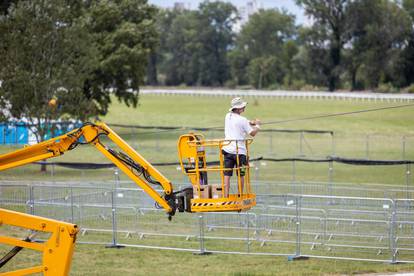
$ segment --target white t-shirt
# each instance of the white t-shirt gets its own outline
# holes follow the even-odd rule
[[[250,125],[248,120],[244,117],[236,113],[231,112],[225,115],[225,140],[242,140],[237,142],[238,146],[238,154],[242,154],[246,155],[246,151],[245,140],[248,135],[254,130]],[[236,142],[234,141],[229,144],[223,147],[223,150],[229,153],[236,154],[237,152]]]

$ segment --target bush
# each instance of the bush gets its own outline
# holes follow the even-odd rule
[[[276,83],[274,83],[270,84],[267,88],[267,90],[280,90],[281,88],[280,84]]]
[[[414,84],[411,84],[411,85],[403,89],[403,92],[406,93],[414,93]]]
[[[308,84],[304,85],[299,89],[302,91],[316,91],[314,92],[321,91],[327,91],[327,88],[325,87],[321,87]]]
[[[399,91],[400,90],[392,85],[393,84],[387,83],[382,83],[373,91],[383,93],[398,93]]]
[[[306,82],[303,80],[293,80],[291,83],[291,85],[286,85],[285,87],[289,90],[302,90],[300,89],[306,85]]]
[[[237,84],[235,80],[227,80],[224,84],[225,87],[228,88],[232,89],[236,88]]]

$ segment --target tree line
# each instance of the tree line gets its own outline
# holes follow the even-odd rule
[[[49,121],[72,118],[83,121],[106,114],[114,95],[117,100],[127,105],[136,107],[139,100],[139,89],[143,84],[164,85],[251,87],[266,89],[326,89],[332,91],[339,89],[375,89],[380,91],[399,90],[414,92],[414,0],[296,0],[313,22],[309,25],[296,25],[295,16],[284,10],[274,9],[260,10],[249,18],[248,22],[238,29],[239,15],[235,6],[225,1],[204,1],[196,10],[160,9],[143,0],[2,0],[0,4],[0,121],[25,118],[31,125],[36,125],[38,139],[42,140],[45,134],[50,128]]]
[[[233,87],[241,86],[276,89],[326,89],[332,91],[339,89],[360,90],[367,89],[383,91],[397,91],[409,86],[408,91],[414,92],[414,87],[410,87],[414,81],[414,0],[393,1],[387,0],[296,0],[297,4],[302,7],[313,24],[307,25],[296,25],[295,16],[284,10],[274,9],[260,10],[251,16],[238,32],[235,28],[239,18],[236,7],[227,2],[217,2],[205,1],[196,10],[168,9],[160,9],[157,15],[156,25],[160,38],[156,48],[151,51],[147,73],[147,83],[152,85],[223,86]]]

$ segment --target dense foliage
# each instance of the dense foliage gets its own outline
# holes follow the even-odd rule
[[[246,85],[257,88],[310,89],[327,89],[331,91],[339,89],[359,90],[363,89],[386,90],[397,90],[412,85],[414,78],[414,1],[406,0],[399,2],[388,0],[295,0],[303,8],[311,24],[295,25],[295,16],[283,10],[273,9],[261,10],[250,16],[248,22],[241,26],[240,31],[235,31],[238,17],[235,7],[228,3],[206,1],[199,6],[198,10],[173,9],[159,11],[157,24],[160,35],[159,46],[155,49],[156,63],[151,65],[157,69],[152,71],[151,83],[170,85],[242,86]]]
[[[128,105],[136,106],[138,102],[139,85],[143,83],[146,73],[148,54],[157,42],[157,35],[154,22],[156,9],[144,0],[58,0],[48,1],[42,0],[16,1],[5,1],[0,7],[0,109],[4,120],[12,118],[19,119],[25,118],[30,123],[37,125],[37,138],[42,140],[50,122],[57,119],[72,118],[84,121],[92,117],[105,114],[111,101],[110,94],[112,93],[121,101]]]

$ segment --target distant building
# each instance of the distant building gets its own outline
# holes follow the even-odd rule
[[[191,3],[189,2],[179,1],[181,2],[174,2],[173,9],[175,10],[182,11],[191,9]]]
[[[239,22],[234,26],[234,31],[239,32],[244,24],[246,24],[251,16],[256,13],[261,9],[263,9],[263,5],[260,1],[254,0],[250,0],[252,1],[247,1],[246,5],[238,7],[238,10],[240,18]]]

